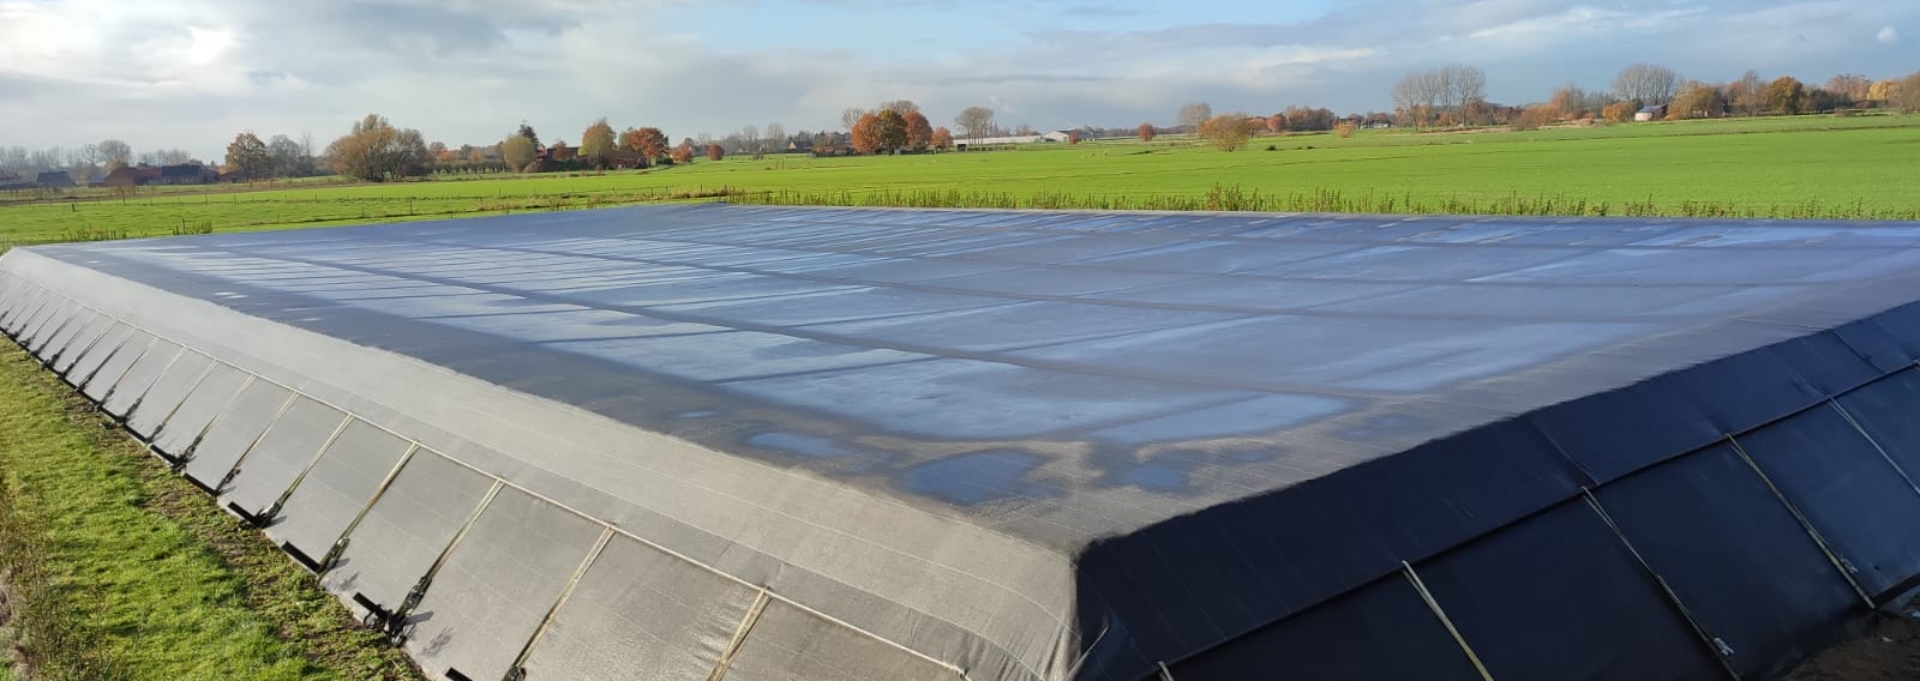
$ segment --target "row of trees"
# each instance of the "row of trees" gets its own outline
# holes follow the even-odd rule
[[[77,181],[85,181],[109,173],[114,169],[139,163],[156,166],[184,164],[195,161],[190,153],[177,149],[166,149],[144,152],[136,155],[130,144],[117,139],[109,139],[98,143],[72,148],[55,147],[33,150],[20,146],[0,147],[0,171],[28,177],[44,172],[65,171]]]
[[[1392,90],[1392,99],[1397,110],[1404,112],[1417,126],[1462,121],[1468,119],[1469,109],[1484,105],[1486,98],[1486,77],[1484,72],[1474,67],[1456,64],[1410,73],[1395,84]]]
[[[902,99],[884,102],[875,110],[861,112],[850,129],[850,143],[856,153],[865,155],[885,152],[896,153],[905,150],[922,151],[931,148],[938,149],[953,146],[954,140],[951,131],[945,127],[934,127],[915,102]],[[984,132],[991,123],[991,111],[987,110],[983,123],[969,117],[977,116],[979,107],[972,107],[973,114],[963,112],[959,119],[972,121],[974,132]]]
[[[247,181],[292,177],[304,177],[319,174],[320,168],[312,149],[311,135],[304,135],[297,141],[286,135],[274,135],[268,140],[263,140],[250,130],[237,135],[227,148],[225,158],[226,170]]]
[[[1613,79],[1611,91],[1588,91],[1572,83],[1555,90],[1545,104],[1510,108],[1486,101],[1486,74],[1471,66],[1451,65],[1409,73],[1392,87],[1396,113],[1340,116],[1325,108],[1292,107],[1264,118],[1237,113],[1215,115],[1206,102],[1191,102],[1177,111],[1180,129],[1194,131],[1224,150],[1238,149],[1258,133],[1338,130],[1346,134],[1359,125],[1388,120],[1411,126],[1508,124],[1525,129],[1558,120],[1596,118],[1624,122],[1645,106],[1665,106],[1667,119],[1747,115],[1787,115],[1874,105],[1920,112],[1920,72],[1898,80],[1874,81],[1856,74],[1841,74],[1817,88],[1787,76],[1768,81],[1752,70],[1728,84],[1689,80],[1665,66],[1642,63],[1626,67]],[[870,109],[850,107],[841,116],[847,133],[825,131],[788,136],[780,122],[770,123],[763,131],[750,125],[717,140],[704,133],[675,145],[659,127],[630,128],[617,133],[604,117],[584,130],[577,150],[558,140],[546,147],[526,123],[496,146],[450,149],[438,142],[427,144],[417,130],[397,128],[383,117],[369,114],[316,159],[308,139],[296,141],[282,134],[265,141],[250,131],[239,134],[227,148],[226,169],[248,180],[315,174],[324,166],[338,173],[372,181],[423,174],[436,167],[500,165],[512,171],[539,167],[538,162],[564,157],[590,169],[615,167],[624,162],[645,165],[692,162],[699,154],[718,161],[731,151],[753,153],[784,150],[792,141],[807,141],[823,147],[844,142],[860,155],[948,148],[957,141],[953,130],[934,126],[916,103],[899,98]],[[191,156],[175,149],[135,155],[125,141],[109,140],[72,150],[0,148],[0,169],[19,173],[70,168],[76,175],[91,176],[95,168],[124,166],[133,160],[158,166],[188,162]],[[964,109],[953,120],[964,140],[1034,133],[1027,125],[1010,132],[996,123],[993,109],[977,106]],[[1145,122],[1134,132],[1143,140],[1151,140],[1160,130]]]
[[[1596,118],[1617,122],[1631,119],[1635,112],[1646,106],[1666,106],[1664,117],[1671,120],[1735,116],[1790,115],[1871,107],[1885,107],[1911,112],[1920,111],[1920,72],[1903,79],[1874,81],[1858,74],[1838,74],[1820,86],[1812,86],[1787,75],[1768,81],[1751,69],[1735,81],[1720,83],[1683,79],[1670,69],[1641,64],[1624,71],[1616,79],[1612,93],[1590,93],[1573,84],[1557,89],[1543,107],[1551,119],[1566,120]]]

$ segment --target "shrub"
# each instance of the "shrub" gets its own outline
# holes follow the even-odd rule
[[[1536,106],[1528,108],[1512,120],[1511,128],[1516,131],[1530,131],[1537,130],[1545,125],[1553,119],[1555,112],[1550,106]]]
[[[1614,103],[1605,107],[1602,113],[1604,120],[1610,123],[1616,123],[1631,122],[1640,107],[1637,102],[1624,101]]]
[[[1342,122],[1334,126],[1333,131],[1336,136],[1341,139],[1347,139],[1351,137],[1357,129],[1356,125],[1350,122]]]
[[[1242,148],[1255,132],[1246,114],[1222,114],[1210,118],[1202,122],[1199,127],[1199,134],[1202,139],[1206,140],[1222,151],[1232,152]]]

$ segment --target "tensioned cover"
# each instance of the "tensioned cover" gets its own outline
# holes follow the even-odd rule
[[[1920,457],[1920,429],[1902,423],[1919,392],[1920,225],[1741,221],[757,208],[710,205],[648,207],[393,225],[34,247],[0,257],[0,325],[184,467],[182,471],[310,559],[336,548],[324,585],[390,608],[430,574],[407,645],[435,677],[499,678],[518,666],[533,678],[995,679],[1286,678],[1630,678],[1775,673],[1920,574],[1920,499],[1901,457]]]

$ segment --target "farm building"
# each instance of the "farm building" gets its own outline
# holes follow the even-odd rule
[[[66,171],[46,171],[38,174],[34,182],[36,186],[43,188],[63,188],[76,186],[73,179]]]
[[[1920,570],[1920,367],[1920,237],[1916,225],[1605,219],[1085,213],[658,206],[412,224],[29,247],[0,256],[0,327],[320,576],[321,583],[396,635],[432,678],[615,679],[619,678],[1064,680],[1771,678],[1915,586]]]
[[[102,186],[113,187],[120,187],[143,186],[154,182],[160,175],[160,168],[144,166],[125,166],[117,168],[108,173],[102,181]]]
[[[1634,121],[1644,122],[1661,120],[1666,117],[1667,105],[1650,105],[1641,108],[1635,114]]]

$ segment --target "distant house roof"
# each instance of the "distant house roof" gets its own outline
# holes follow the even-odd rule
[[[64,171],[46,171],[38,174],[35,183],[44,187],[69,187],[74,185],[71,175]]]
[[[144,184],[159,177],[162,169],[149,166],[125,166],[116,169],[107,174],[101,184],[109,186],[135,186]]]
[[[1663,104],[1656,104],[1654,105],[1649,105],[1639,109],[1638,113],[1647,113],[1656,114],[1664,112],[1667,107]]]
[[[218,174],[206,165],[190,164],[163,166],[158,169],[158,177],[164,178],[187,177],[205,177],[209,173]]]

